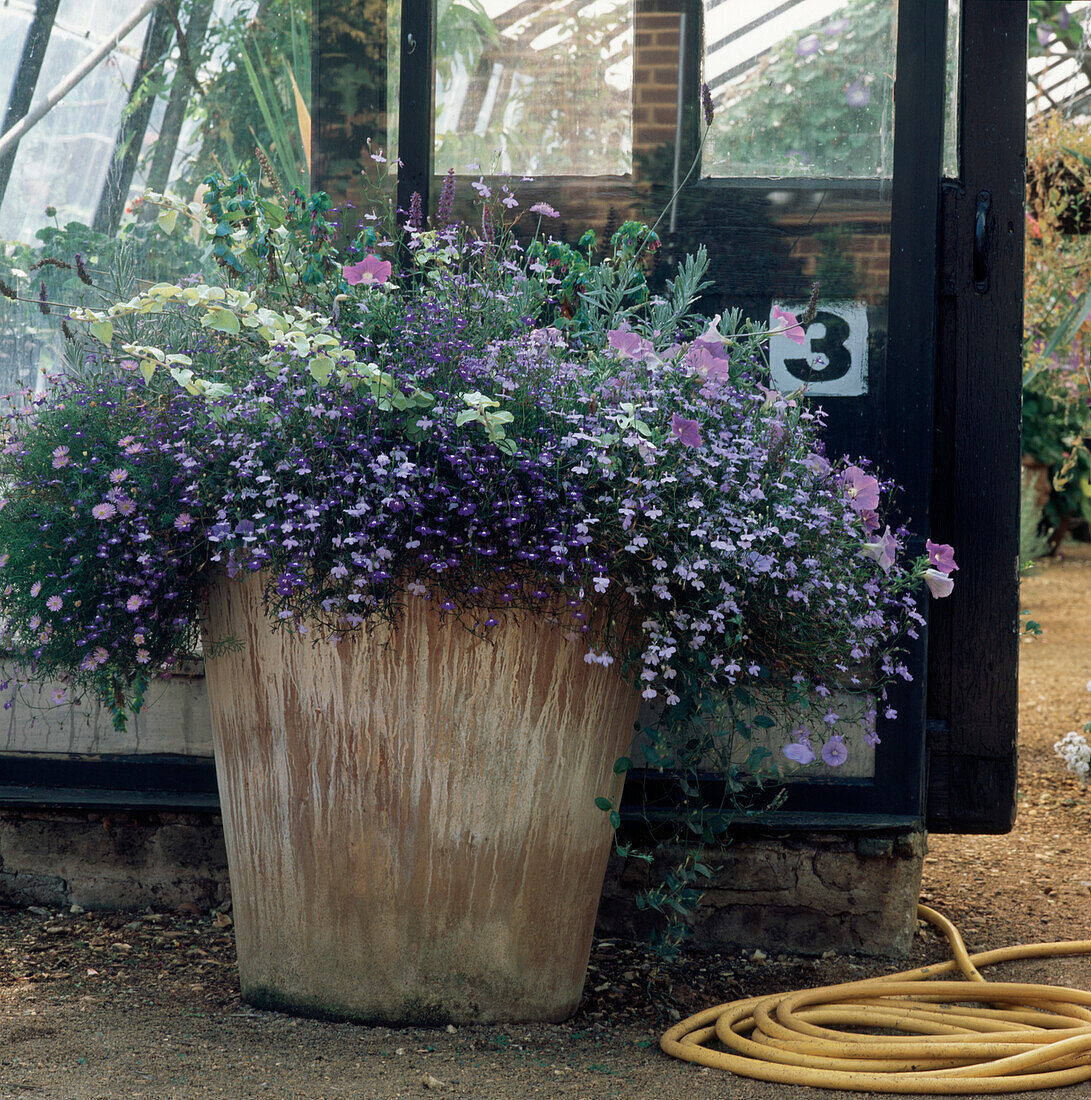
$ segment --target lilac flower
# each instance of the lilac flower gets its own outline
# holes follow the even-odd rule
[[[36,581],[31,585],[30,589],[30,593],[31,597],[37,597],[41,590],[41,582]]]
[[[127,470],[123,468],[116,468],[110,472],[109,477],[110,483],[115,485],[120,484],[128,478],[129,474]]]
[[[411,195],[409,209],[406,220],[406,225],[412,229],[421,229],[423,226],[423,216],[422,197],[418,191],[414,191]]]
[[[926,548],[930,564],[942,573],[948,574],[959,568],[954,560],[954,554],[953,547],[948,544],[934,544],[930,539],[926,539]]]
[[[382,260],[377,255],[369,254],[356,263],[343,266],[342,273],[345,280],[349,285],[382,285],[389,280],[392,270],[391,262]]]
[[[181,512],[175,519],[173,523],[174,528],[180,532],[187,532],[192,528],[194,521],[193,517],[187,512]]]
[[[684,445],[693,448],[701,448],[705,445],[700,431],[699,421],[683,418],[676,413],[672,413],[670,425],[671,434]]]
[[[547,203],[543,202],[539,202],[534,204],[529,208],[531,213],[535,213],[541,216],[552,218],[559,218],[560,214],[551,206]]]
[[[454,169],[450,168],[446,174],[436,211],[435,221],[437,230],[445,230],[451,223],[455,193],[456,180]]]
[[[778,305],[775,305],[772,310],[771,318],[774,325],[780,325],[785,326],[782,333],[788,340],[800,345],[804,344],[806,339],[805,333],[796,316]]]
[[[111,520],[117,512],[116,507],[111,503],[105,501],[94,506],[91,511],[94,518],[103,521]]]
[[[931,594],[935,598],[943,598],[949,596],[953,590],[954,584],[953,579],[946,573],[929,567],[923,573],[923,579]]]
[[[1048,23],[1040,22],[1036,28],[1036,34],[1039,47],[1045,48],[1055,35],[1052,28]]]
[[[46,605],[49,610],[55,612],[60,610],[63,606],[63,601],[61,597],[56,595],[54,595],[47,598]]]
[[[850,107],[857,108],[861,108],[867,106],[870,101],[871,95],[870,87],[862,80],[857,80],[848,85],[845,92],[845,98],[846,102]]]
[[[50,700],[52,705],[57,706],[64,704],[67,698],[67,693],[62,687],[51,691]]]
[[[52,465],[54,469],[62,469],[70,463],[70,452],[68,446],[57,446],[52,453]]]
[[[843,18],[832,19],[825,24],[823,28],[823,33],[830,37],[836,36],[844,31],[848,28],[850,22],[848,18]]]
[[[132,612],[138,611],[145,601],[140,595],[133,595],[128,598],[125,605],[127,611]]]
[[[845,763],[849,754],[848,749],[840,735],[834,734],[823,746],[821,752],[822,759],[829,767],[839,767]]]

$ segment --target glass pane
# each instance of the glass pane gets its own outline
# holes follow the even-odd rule
[[[890,177],[893,163],[893,81],[897,0],[762,0],[746,4],[704,0],[705,22],[704,80],[709,84],[717,110],[704,159],[704,175],[727,177],[771,176]]]
[[[633,77],[633,0],[595,0],[582,6],[538,0],[439,0],[437,29],[435,166],[442,172],[449,168],[520,174],[600,176],[628,174],[632,169]],[[678,58],[673,54],[665,59],[672,81]]]
[[[946,53],[945,114],[943,156],[943,175],[947,178],[957,178],[960,172],[959,151],[959,40],[961,19],[960,10],[960,0],[948,0],[948,16]]]
[[[343,0],[320,5],[314,40],[319,57],[320,79],[315,82],[315,176],[319,186],[333,195],[336,203],[363,201],[366,177],[370,186],[379,172],[371,154],[386,156],[388,164],[394,164],[398,156],[398,106],[401,18],[400,0]]]
[[[19,142],[10,180],[0,200],[0,278],[24,298],[0,308],[0,392],[46,386],[50,375],[65,368],[69,348],[58,323],[68,305],[98,305],[127,296],[140,281],[210,275],[214,264],[203,242],[179,227],[170,235],[157,226],[155,208],[141,203],[145,187],[189,201],[200,199],[206,175],[246,172],[264,195],[310,185],[311,59],[312,17],[310,0],[193,0],[178,7],[184,40],[160,4],[157,29],[145,17],[112,49],[103,50],[121,24],[139,11],[143,0],[62,0],[48,43],[31,109],[98,52],[102,57]],[[202,681],[183,676],[150,688],[147,709],[116,732],[108,712],[79,700],[59,699],[60,686],[23,690],[0,733],[0,751],[52,753],[88,752],[212,754]],[[33,3],[0,6],[0,39],[18,45],[0,61],[0,97],[9,96]],[[370,26],[351,28],[348,3],[340,6],[342,42],[377,39]],[[341,119],[357,118],[360,99],[337,104]],[[359,178],[361,157],[354,153],[339,170]],[[386,98],[388,72],[381,67],[381,100]],[[53,313],[45,317],[36,302],[41,295]],[[337,91],[360,85],[349,74]],[[143,58],[146,80],[137,76]]]
[[[24,687],[0,730],[0,752],[22,754],[175,753],[210,758],[213,754],[210,720],[203,680],[179,676],[149,689],[147,706],[138,714],[129,714],[127,729],[119,732],[113,728],[112,714],[99,703],[67,700],[57,703],[64,693],[63,686],[57,685]]]
[[[29,239],[43,223],[45,206],[54,206],[62,223],[75,218],[89,223],[102,189],[113,148],[118,122],[128,97],[126,90],[135,73],[147,24],[146,18],[124,37],[116,50],[94,69],[21,140],[0,213],[0,239]],[[60,5],[39,76],[31,111],[80,64],[87,60],[139,4],[102,0],[64,0]],[[6,6],[0,13],[0,40],[22,43],[26,25]],[[13,49],[6,60],[12,67],[0,94],[6,98],[20,55]]]

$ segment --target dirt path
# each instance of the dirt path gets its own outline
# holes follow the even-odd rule
[[[841,957],[819,960],[779,956],[758,962],[739,956],[693,956],[666,970],[641,949],[609,941],[596,943],[584,1006],[564,1025],[395,1031],[303,1020],[252,1010],[238,999],[229,919],[202,914],[95,914],[0,910],[0,1097],[4,1100],[200,1100],[204,1097],[380,1100],[444,1095],[503,1100],[537,1097],[606,1098],[836,1098],[847,1094],[763,1085],[680,1064],[658,1053],[657,1038],[673,1017],[741,996],[848,980],[891,969],[881,963]],[[1046,630],[1043,639],[1024,642],[1021,667],[1021,785],[1019,825],[1008,837],[933,837],[925,868],[924,895],[961,925],[971,949],[1054,939],[1091,938],[1091,794],[1065,775],[1051,748],[1054,741],[1091,718],[1091,551],[1080,547],[1024,582],[1024,603]],[[1005,968],[1001,976],[1091,988],[1091,958],[1028,963]],[[909,965],[946,957],[932,931],[922,931]],[[1091,1084],[1062,1090],[1075,1100],[1091,1100]]]

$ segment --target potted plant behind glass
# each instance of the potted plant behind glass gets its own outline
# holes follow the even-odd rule
[[[825,459],[818,411],[763,384],[764,331],[734,315],[709,321],[693,312],[704,284],[705,253],[687,258],[659,297],[649,294],[643,266],[657,239],[649,227],[626,222],[602,251],[590,233],[574,247],[547,235],[556,211],[479,180],[480,225],[452,219],[453,174],[427,227],[415,202],[404,226],[369,220],[343,259],[333,248],[325,195],[263,200],[245,179],[210,180],[203,211],[158,198],[167,228],[179,217],[206,220],[224,279],[159,283],[102,311],[73,310],[92,339],[78,369],[14,411],[7,423],[0,525],[5,641],[26,677],[57,679],[108,701],[119,717],[141,704],[146,683],[192,653],[202,623],[244,997],[256,1004],[337,1018],[396,1023],[564,1018],[579,1001],[626,749],[641,698],[660,704],[656,748],[734,734],[733,700],[759,689],[765,725],[790,761],[840,763],[855,747],[831,708],[818,735],[796,724],[799,711],[843,690],[882,700],[901,631],[914,628],[921,580],[940,596],[950,590],[951,548],[930,546],[930,560],[898,561],[899,537],[879,521],[884,486],[864,467]],[[535,229],[522,247],[510,228],[518,213]],[[875,705],[867,708],[863,738],[875,741]]]

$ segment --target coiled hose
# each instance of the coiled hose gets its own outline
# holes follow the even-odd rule
[[[710,1008],[675,1025],[661,1039],[662,1050],[677,1058],[773,1083],[857,1091],[939,1094],[994,1094],[1054,1088],[1091,1079],[1091,991],[1035,984],[987,982],[976,968],[1017,959],[1091,954],[1091,940],[1021,945],[969,955],[956,927],[938,912],[919,904],[917,916],[940,928],[951,946],[953,960],[895,974],[801,991],[750,998]],[[960,970],[964,980],[928,980]]]

